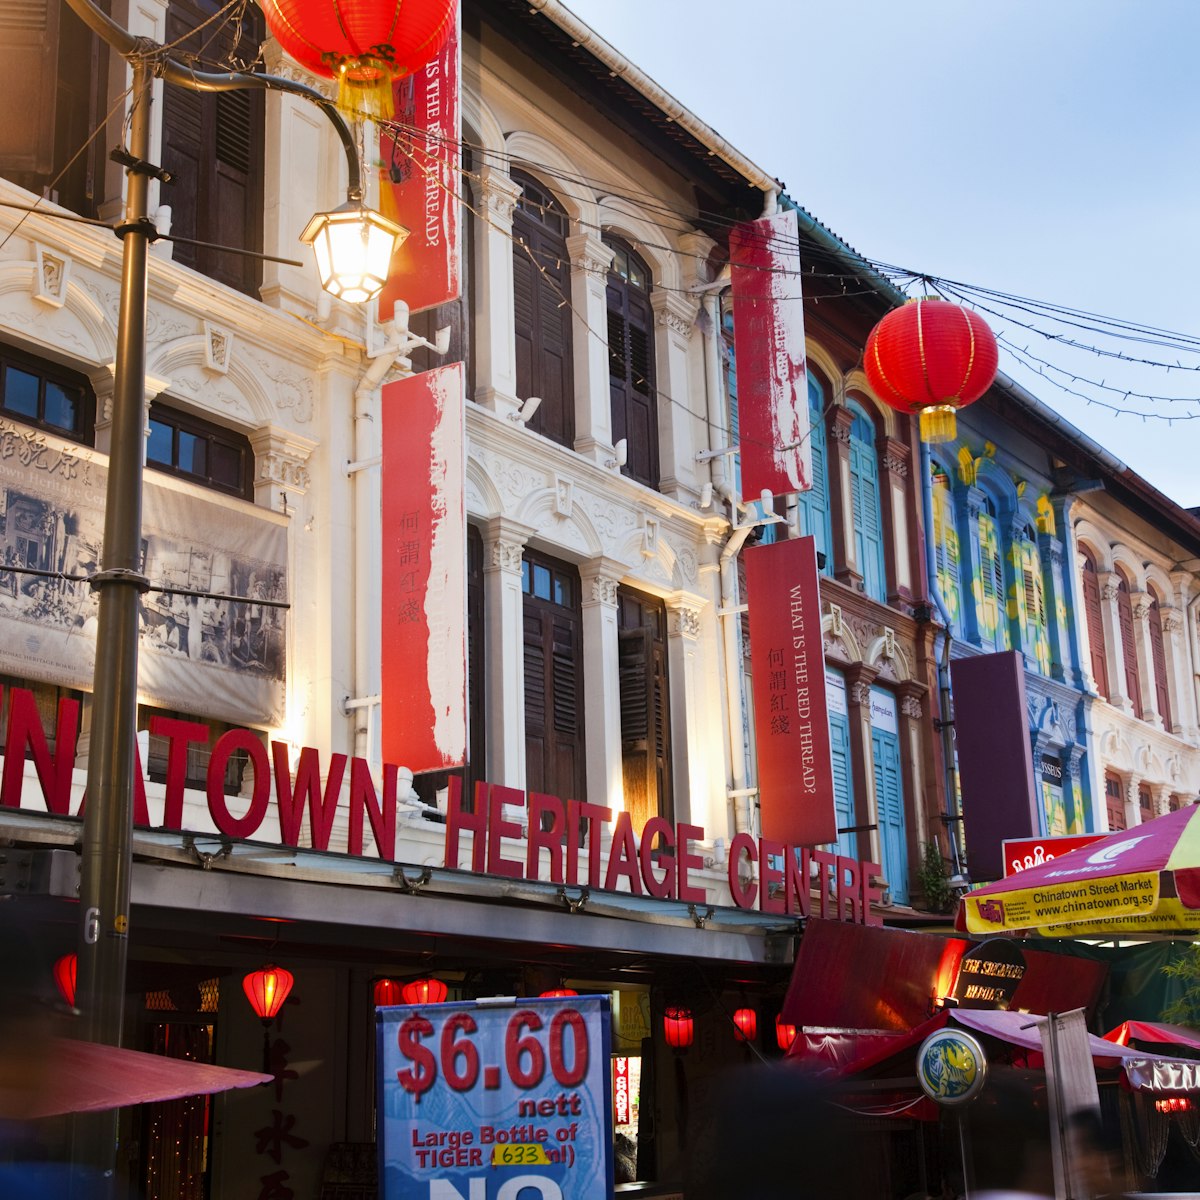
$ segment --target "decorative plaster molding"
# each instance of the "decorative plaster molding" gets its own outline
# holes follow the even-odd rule
[[[614,607],[617,603],[619,583],[617,579],[601,574],[596,574],[589,579],[591,602]]]
[[[484,206],[489,216],[489,223],[495,227],[500,226],[507,227],[511,225],[516,206],[522,191],[521,186],[514,181],[508,173],[496,167],[485,165],[480,171],[480,181]]]
[[[232,356],[234,341],[233,333],[206,320],[204,324],[205,346],[205,366],[211,371],[223,375],[228,373]]]
[[[883,653],[883,657],[890,659],[894,658],[896,653],[895,632],[893,628],[884,626],[882,631],[884,642]]]
[[[843,621],[843,611],[840,605],[830,603],[828,607],[831,619],[831,633],[837,638],[841,638],[844,632]]]
[[[292,411],[297,422],[306,424],[312,421],[315,407],[313,384],[311,375],[274,368],[270,362],[255,355],[254,360],[261,381],[268,380],[275,385],[274,389],[266,389],[276,407]]]
[[[695,323],[700,302],[695,297],[667,291],[658,290],[651,293],[650,302],[656,318],[656,323],[681,336],[689,335]]]
[[[918,697],[911,695],[905,695],[901,701],[901,712],[906,717],[915,720],[920,720],[923,715],[923,706],[921,701]]]
[[[1116,601],[1119,591],[1120,578],[1115,572],[1100,573],[1099,580],[1101,599],[1110,603]]]
[[[36,248],[36,258],[37,266],[33,281],[33,298],[51,307],[60,308],[64,305],[71,272],[71,258],[55,253],[37,243]]]
[[[298,494],[305,494],[311,481],[307,463],[317,443],[273,425],[266,425],[252,432],[249,438],[255,457],[255,488],[276,486]]]
[[[698,639],[701,631],[699,610],[689,605],[671,606],[669,610],[671,621],[670,633],[692,639]]]
[[[1139,592],[1131,594],[1131,611],[1134,618],[1139,621],[1144,621],[1148,619],[1151,610],[1153,597],[1149,593]]]
[[[490,569],[515,574],[521,574],[523,562],[523,543],[507,540],[500,538],[489,544],[488,551],[488,564]]]
[[[654,558],[658,551],[659,529],[659,523],[657,519],[646,515],[643,519],[641,554],[646,558]]]
[[[1160,611],[1163,633],[1168,634],[1180,632],[1183,628],[1184,624],[1183,616],[1178,609],[1168,608]]]
[[[615,254],[614,250],[593,234],[585,232],[569,236],[566,242],[572,268],[600,280],[605,279]]]

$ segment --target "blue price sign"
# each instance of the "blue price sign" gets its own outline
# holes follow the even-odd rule
[[[407,1006],[377,1010],[380,1166],[383,1200],[581,1200],[613,1193],[611,1106],[608,1085],[610,1042],[610,1003],[607,995]]]

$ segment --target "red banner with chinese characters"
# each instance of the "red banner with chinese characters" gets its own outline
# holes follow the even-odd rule
[[[811,536],[750,548],[745,552],[759,796],[763,838],[796,846],[815,846],[837,840],[815,542]]]
[[[404,302],[414,313],[457,299],[460,287],[461,103],[460,74],[461,15],[443,50],[420,71],[397,80],[393,86],[394,118],[380,129],[381,211],[410,231],[406,242],[393,254],[388,281],[379,298],[379,320],[391,319],[397,299]]]
[[[746,499],[758,499],[763,492],[780,495],[807,490],[812,486],[812,474],[798,225],[794,209],[734,227],[730,237],[742,493]]]
[[[381,590],[382,758],[417,772],[462,766],[466,759],[466,576],[464,382],[463,364],[456,363],[390,383],[382,390],[382,523]]]

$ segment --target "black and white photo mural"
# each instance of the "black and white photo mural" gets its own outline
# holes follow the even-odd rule
[[[281,725],[285,716],[286,610],[264,602],[287,601],[287,518],[165,476],[147,473],[143,501],[143,570],[153,587],[211,596],[147,592],[141,601],[139,692],[144,703],[244,724]],[[86,578],[100,569],[107,470],[105,456],[0,420],[0,658],[7,672],[89,691],[92,685],[98,604]]]

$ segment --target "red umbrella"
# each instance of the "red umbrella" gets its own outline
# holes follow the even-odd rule
[[[1200,807],[1177,810],[1128,830],[1115,832],[1097,842],[967,893],[960,911],[967,931],[974,934],[1027,931],[1049,936],[1160,932],[1189,934],[1200,931]]]

